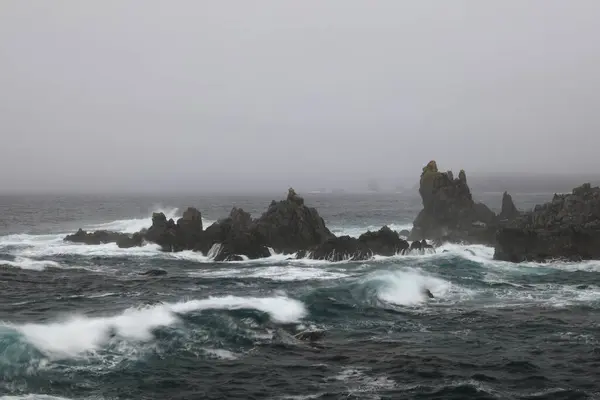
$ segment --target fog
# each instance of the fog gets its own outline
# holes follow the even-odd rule
[[[2,0],[0,10],[0,191],[199,191],[265,189],[366,187],[368,179],[376,179],[384,186],[414,186],[423,165],[434,158],[442,169],[467,170],[467,174],[569,173],[584,174],[600,171],[600,58],[598,45],[600,4],[597,0],[425,1],[376,0],[280,1],[66,1]]]

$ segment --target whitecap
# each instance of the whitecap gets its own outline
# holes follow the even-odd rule
[[[267,313],[275,323],[291,323],[298,322],[308,314],[303,302],[282,296],[261,298],[251,297],[223,296],[175,303],[168,303],[140,308],[130,308],[115,316],[99,317],[90,317],[79,315],[49,323],[31,323],[21,324],[3,323],[4,327],[12,329],[22,334],[25,340],[49,357],[54,358],[69,358],[97,352],[113,335],[128,341],[139,342],[147,342],[153,339],[153,329],[160,327],[172,326],[180,322],[178,314],[182,314],[211,309],[233,310],[238,309],[254,309]]]

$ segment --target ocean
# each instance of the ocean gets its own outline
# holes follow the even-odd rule
[[[279,195],[117,196],[50,195],[0,196],[0,399],[587,399],[600,398],[600,260],[577,263],[510,263],[493,261],[493,247],[444,244],[433,254],[418,254],[333,263],[275,255],[263,260],[217,263],[210,256],[191,252],[161,253],[155,245],[121,250],[113,244],[92,246],[62,242],[63,237],[79,228],[134,232],[150,225],[151,212],[160,210],[176,219],[187,206],[197,207],[203,214],[205,225],[227,215],[234,205],[258,216],[272,200],[284,199],[286,190]],[[303,194],[307,205],[316,207],[333,233],[355,235],[387,225],[396,230],[408,228],[421,207],[418,194]],[[552,193],[512,194],[518,208],[527,209],[552,198]],[[298,340],[292,335],[307,328],[325,330],[325,337],[314,343]],[[498,211],[502,193],[475,194],[476,198]],[[142,275],[153,268],[168,271],[164,276]],[[424,298],[422,288],[430,289],[435,298]]]

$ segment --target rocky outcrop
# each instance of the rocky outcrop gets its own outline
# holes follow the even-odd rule
[[[278,202],[273,201],[264,214],[254,222],[253,229],[264,238],[265,242],[278,253],[292,253],[321,244],[335,237],[326,226],[316,209],[307,207],[304,203],[304,199],[296,194],[295,190],[290,188],[286,199]]]
[[[388,227],[384,225],[379,231],[373,232],[369,231],[363,234],[358,238],[347,236],[337,237],[333,237],[321,244],[313,247],[305,253],[300,255],[300,257],[307,256],[311,258],[333,261],[340,261],[349,259],[356,260],[363,260],[371,258],[375,255],[390,256],[404,253],[409,247],[408,242],[400,238],[399,234]]]
[[[585,184],[576,188],[569,194],[554,195],[552,201],[535,207],[533,211],[521,215],[506,225],[497,231],[494,259],[516,262],[529,261],[545,261],[555,259],[578,260],[600,258],[600,188]]]
[[[511,195],[506,192],[503,193],[502,201],[501,212],[499,216],[500,220],[506,220],[510,221],[518,217],[520,214],[513,201]]]
[[[205,239],[201,246],[200,250],[205,254],[215,245],[220,246],[218,252],[215,256],[215,261],[233,261],[242,259],[242,255],[252,259],[267,257],[271,254],[268,248],[264,237],[255,230],[253,225],[254,223],[249,213],[239,208],[233,208],[228,218],[219,221],[208,227],[205,233]]]
[[[413,240],[430,239],[441,242],[445,241],[458,242],[481,243],[489,244],[494,242],[496,229],[498,224],[498,217],[484,204],[474,202],[467,181],[466,173],[462,169],[455,180],[452,171],[440,172],[435,161],[430,161],[423,169],[420,180],[419,192],[422,198],[423,208],[414,221],[414,226],[409,239]]]
[[[128,248],[128,247],[141,246],[143,241],[143,236],[137,233],[132,235],[123,233],[103,230],[92,232],[87,232],[80,228],[75,234],[67,235],[63,240],[75,243],[81,243],[89,245],[97,245],[111,243],[116,243],[119,247]]]
[[[133,235],[105,232],[88,233],[81,231],[64,239],[90,244],[98,244],[107,241],[117,242],[122,247],[140,246],[145,241],[158,244],[163,251],[172,252],[187,250],[199,251],[212,257],[216,261],[229,261],[269,257],[272,252],[337,261],[349,258],[360,260],[368,259],[375,255],[389,256],[406,252],[409,248],[408,242],[400,237],[398,233],[386,226],[375,232],[368,231],[357,238],[347,236],[337,237],[327,228],[323,219],[315,208],[306,206],[304,200],[293,189],[289,189],[286,199],[278,202],[272,201],[268,208],[260,217],[253,219],[250,214],[239,208],[233,208],[228,217],[220,220],[204,229],[200,212],[194,208],[188,208],[177,222],[166,217],[164,213],[153,213],[151,227]],[[427,244],[419,243],[419,249]]]

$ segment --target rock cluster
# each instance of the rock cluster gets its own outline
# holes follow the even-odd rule
[[[535,207],[532,211],[521,215],[506,225],[497,231],[494,259],[517,262],[528,261],[545,261],[553,259],[579,260],[600,258],[600,188],[592,186],[588,183],[574,189],[568,194],[555,194],[552,201]]]
[[[327,228],[323,219],[315,208],[307,207],[303,198],[290,188],[286,199],[278,202],[272,201],[268,208],[259,218],[253,219],[250,214],[239,208],[233,208],[228,216],[203,229],[201,212],[194,208],[188,208],[177,222],[172,219],[168,220],[163,213],[153,213],[151,227],[132,235],[103,231],[88,233],[81,230],[75,234],[67,236],[64,240],[89,244],[95,244],[115,242],[121,247],[139,246],[146,242],[158,243],[163,251],[174,252],[186,250],[199,251],[206,254],[212,251],[216,261],[241,260],[246,257],[252,259],[267,257],[273,252],[287,254],[296,254],[300,257],[308,256],[321,259],[338,260],[349,258],[358,259],[366,259],[375,254],[392,255],[406,251],[409,247],[409,243],[399,237],[397,232],[385,227],[376,232],[368,232],[355,239],[347,236],[337,237]],[[420,241],[418,248],[423,246]]]

